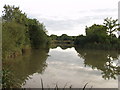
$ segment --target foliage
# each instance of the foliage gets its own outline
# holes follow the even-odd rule
[[[88,38],[84,37],[86,36],[81,35],[77,36],[74,42],[75,45],[80,45],[82,48],[85,44],[86,42],[87,44],[87,40],[86,39]]]
[[[60,36],[58,36],[53,34],[51,35],[50,36],[51,40],[58,40],[62,41],[69,40],[73,40],[73,37],[71,36],[66,35],[68,34],[63,34]]]
[[[109,18],[105,19],[105,22],[108,22],[104,24],[106,25],[99,25],[95,24],[89,27],[86,27],[86,36],[81,35],[76,37],[75,42],[74,44],[80,47],[88,48],[99,49],[112,49],[119,50],[120,48],[120,39],[115,36],[116,35],[112,33],[117,30],[119,29],[115,27],[119,25],[115,23],[117,22],[117,20],[113,20],[110,18],[111,19],[107,19]]]
[[[56,39],[58,40],[72,40],[72,37],[65,34],[63,34]]]
[[[27,18],[26,20],[27,17],[25,13],[21,13],[23,12],[19,9],[19,7],[12,6],[6,5],[4,7],[3,16],[2,16],[5,21],[8,22],[14,21],[21,24],[26,24],[27,22]]]
[[[2,39],[3,47],[2,45],[3,51],[3,55],[4,57],[16,51],[20,50],[23,46],[25,42],[25,27],[24,26],[14,22],[7,22],[3,23],[3,28],[2,35],[3,41]]]
[[[51,40],[57,40],[57,38],[58,36],[53,34],[51,35],[50,36]]]
[[[39,46],[48,42],[47,40],[48,38],[45,32],[45,30],[46,30],[44,25],[41,23],[40,23],[35,19],[31,20],[33,19],[29,19],[30,23],[28,24],[29,30],[30,39],[32,47],[34,48],[38,48],[41,47]]]
[[[107,36],[107,32],[106,27],[102,25],[97,25],[95,24],[90,27],[86,27],[86,33],[88,41],[87,43],[105,43],[106,38]]]
[[[47,44],[49,43],[48,39],[49,40],[47,35],[46,32],[47,32],[43,23],[40,23],[38,20],[34,19],[30,19],[26,17],[28,16],[20,10],[19,7],[12,6],[6,5],[4,6],[3,17],[2,15],[3,19],[3,30],[2,34],[3,42],[2,40],[3,44],[3,57],[7,57],[13,55],[11,56],[15,56],[16,52],[20,54],[21,52],[22,54],[22,49],[26,48],[30,48],[31,45],[32,47],[33,48],[40,48],[40,46],[42,46],[46,47],[46,43]]]
[[[108,34],[111,36],[112,36],[113,32],[117,31],[118,29],[119,24],[118,24],[117,20],[118,22],[117,18],[116,20],[112,20],[112,18],[108,18],[104,19],[104,24],[103,22],[104,25],[107,29]]]
[[[2,82],[2,88],[5,89],[5,88],[8,89],[8,88],[11,90],[13,89],[10,89],[10,88],[14,88],[12,87],[17,88],[19,87],[20,89],[21,86],[19,82],[19,80],[14,79],[14,74],[8,69],[3,68],[2,73],[3,71]]]
[[[74,42],[74,40],[75,36],[69,36],[66,34],[62,34],[61,36],[53,35],[54,34],[50,35],[51,43],[52,44],[54,44],[50,46],[53,46],[55,44],[58,46],[73,46]]]

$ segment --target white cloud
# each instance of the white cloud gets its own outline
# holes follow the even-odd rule
[[[56,34],[61,35],[59,34],[65,33],[69,35],[84,34],[83,24],[84,26],[84,27],[88,24],[90,25],[94,23],[101,23],[102,20],[107,17],[112,17],[117,18],[118,12],[117,14],[118,2],[120,0],[22,0],[24,1],[18,0],[2,0],[0,6],[1,7],[3,7],[5,3],[6,4],[18,6],[20,6],[20,10],[21,8],[23,12],[27,13],[28,16],[34,18],[36,18],[45,23],[47,29],[50,34]],[[76,31],[80,30],[82,30],[79,32],[79,33]],[[100,21],[100,22],[94,22],[96,21]],[[56,30],[57,28],[57,32]],[[69,31],[70,30],[72,31]]]

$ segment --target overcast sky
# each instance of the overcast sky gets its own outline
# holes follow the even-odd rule
[[[29,18],[35,18],[39,20],[39,21],[44,23],[48,32],[49,36],[51,34],[55,34],[60,35],[64,33],[70,35],[76,35],[74,36],[81,34],[85,34],[85,26],[89,26],[95,23],[98,24],[102,24],[104,19],[107,17],[112,17],[115,19],[119,18],[118,17],[118,1],[120,0],[3,0],[1,1],[0,2],[0,7],[2,10],[2,7],[6,4],[12,5],[19,6],[21,10],[27,14]]]

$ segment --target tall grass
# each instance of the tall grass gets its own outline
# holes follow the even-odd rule
[[[71,84],[68,88],[66,88],[67,84],[68,83],[66,83],[63,88],[59,88],[58,84],[56,84],[54,88],[51,89],[54,90],[65,90],[65,89],[69,90],[74,89],[74,87],[73,89]],[[41,86],[42,88],[40,89],[44,90],[45,89],[44,86],[42,78],[41,79]],[[86,90],[86,85],[87,87],[88,83],[86,83],[83,88],[80,89],[79,87],[78,89],[82,90]],[[90,89],[89,87],[89,90],[92,90],[92,85]],[[49,86],[48,90],[51,88]],[[88,90],[88,89],[87,88],[87,90]]]

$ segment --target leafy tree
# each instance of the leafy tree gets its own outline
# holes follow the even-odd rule
[[[118,19],[114,20],[111,18],[107,18],[105,19],[104,20],[104,24],[103,22],[104,25],[107,29],[107,31],[111,38],[112,38],[113,31],[114,32],[118,30],[119,23],[118,25]]]
[[[57,40],[72,40],[72,37],[67,35],[68,34],[63,34],[57,38],[59,39]]]
[[[39,46],[48,42],[47,38],[48,40],[48,38],[45,32],[46,32],[45,26],[41,23],[38,23],[40,22],[35,19],[29,19],[29,25],[28,23],[29,31],[30,39],[32,47],[34,48],[38,48],[41,47]]]
[[[86,36],[80,35],[79,36],[78,35],[74,41],[74,44],[76,45],[80,45],[78,46],[82,47],[87,43],[87,39]]]
[[[116,49],[116,50],[120,49],[120,41],[112,32],[110,36],[108,34],[108,29],[106,26],[102,25],[99,25],[95,24],[89,27],[86,27],[85,31],[86,29],[86,36],[82,36],[81,34],[81,36],[77,36],[75,40],[75,45],[82,47],[88,48],[101,49]]]
[[[25,26],[22,26],[26,28],[24,29],[25,31],[25,37],[26,35],[25,40],[26,44],[29,44],[30,40],[29,42],[28,28],[27,26],[28,22],[28,19],[26,14],[25,13],[21,13],[23,12],[18,8],[20,7],[18,7],[7,5],[4,6],[3,17],[2,15],[3,19],[3,22],[7,22],[5,23],[10,22],[14,22]]]
[[[2,44],[3,52],[3,57],[7,57],[6,56],[11,54],[17,51],[20,51],[22,49],[25,42],[25,27],[22,25],[18,24],[14,22],[8,22],[6,23],[7,22],[3,23],[2,36],[2,40],[3,38],[2,42],[3,46]]]
[[[93,24],[95,25],[93,25],[89,27],[86,26],[86,36],[98,35],[103,36],[107,36],[107,31],[105,26],[101,25]]]
[[[21,24],[26,24],[27,22],[27,16],[24,12],[23,14],[22,12],[19,8],[19,7],[12,6],[6,5],[4,7],[3,16],[2,16],[4,20],[8,22],[8,21],[11,22],[9,21],[14,21]]]
[[[93,24],[95,25],[89,26],[91,27],[86,27],[86,35],[88,38],[89,39],[88,42],[96,42],[97,43],[104,42],[104,41],[107,36],[107,30],[105,26],[101,25]]]
[[[51,35],[50,36],[52,40],[56,40],[58,36],[53,34]]]
[[[3,42],[3,57],[12,56],[10,55],[15,56],[16,52],[22,53],[23,50],[27,48],[31,48],[29,47],[32,46],[32,48],[39,48],[41,46],[47,47],[45,46],[49,43],[48,39],[49,41],[47,34],[46,35],[46,30],[44,24],[39,22],[39,21],[35,19],[31,19],[27,18],[27,15],[20,10],[19,7],[12,6],[6,5],[4,6],[3,17],[2,15],[3,19],[3,30],[2,34]]]

